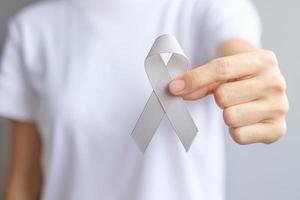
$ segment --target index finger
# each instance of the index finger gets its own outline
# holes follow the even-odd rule
[[[201,88],[206,87],[212,84],[220,82],[221,83],[255,74],[262,70],[266,66],[266,62],[273,61],[273,55],[267,51],[261,50],[262,51],[245,53],[237,55],[220,58],[214,60],[205,65],[196,68],[190,71],[179,77],[170,83],[170,90],[172,94],[179,95],[184,95],[195,91]],[[182,91],[171,91],[175,88],[174,85],[178,80],[182,82],[183,80],[185,83],[185,87],[181,87]]]

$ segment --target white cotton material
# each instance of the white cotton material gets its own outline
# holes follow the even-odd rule
[[[210,96],[200,100],[186,103],[191,114],[199,130],[189,152],[185,151],[168,120],[164,118],[144,155],[141,153],[130,134],[152,91],[144,66],[144,61],[155,39],[162,34],[171,34],[175,36],[191,62],[191,67],[196,67],[209,61],[215,57],[218,45],[225,40],[237,38],[246,40],[258,46],[260,39],[260,23],[255,9],[248,0],[143,0],[136,4],[130,3],[104,9],[95,9],[70,0],[40,1],[20,11],[10,22],[8,34],[0,63],[0,115],[7,118],[22,121],[32,121],[36,123],[42,139],[42,163],[44,180],[42,194],[42,200],[217,200],[224,200],[224,125],[221,111]]]
[[[82,6],[92,9],[103,11],[107,11],[107,9],[113,9],[116,7],[127,5],[133,4],[131,5],[137,4],[142,2],[144,0],[69,0],[81,5]]]

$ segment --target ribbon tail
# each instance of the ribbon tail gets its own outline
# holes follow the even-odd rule
[[[187,152],[188,152],[198,132],[198,129],[189,112],[187,107],[183,101],[178,97],[169,97],[169,95],[159,94],[162,96],[160,96],[162,101],[161,102],[168,118],[175,131],[177,135],[184,147]]]
[[[145,152],[148,146],[151,141],[154,134],[159,126],[162,119],[165,113],[155,93],[153,91],[144,109],[136,124],[134,129],[131,135],[141,151],[141,152]]]

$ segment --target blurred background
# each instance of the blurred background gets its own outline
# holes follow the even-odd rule
[[[281,69],[287,80],[288,86],[288,93],[290,104],[290,111],[288,117],[288,133],[283,139],[276,143],[271,145],[260,145],[240,146],[234,143],[228,134],[226,139],[227,161],[227,200],[300,200],[300,93],[300,7],[300,0],[253,0],[259,11],[263,25],[263,44],[264,48],[272,50],[277,54],[281,65]],[[4,185],[4,181],[7,175],[9,156],[9,129],[6,121],[0,118],[0,196],[2,196]],[[33,0],[0,0],[0,48],[2,48],[5,37],[7,21],[11,17],[21,8],[33,2]]]

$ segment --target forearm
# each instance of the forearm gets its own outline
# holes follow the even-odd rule
[[[5,200],[36,200],[40,199],[40,196],[42,184],[42,177],[40,160],[41,146],[40,138],[35,126],[33,124],[17,122],[12,122],[11,125],[12,135],[11,142],[11,151],[10,168],[9,175],[7,181],[5,193]]]
[[[20,186],[19,183],[11,183],[10,185],[9,183],[5,192],[5,196],[4,199],[7,200],[37,200],[39,199],[36,194],[36,193],[32,191],[28,188],[23,186]]]
[[[5,191],[5,200],[36,200],[40,199],[42,184],[42,176],[40,166],[34,166],[25,174],[19,174],[17,173],[12,169],[8,178]]]
[[[22,183],[22,182],[9,181],[9,182],[7,185],[5,192],[5,200],[36,200],[40,199],[41,189],[41,183],[40,178],[35,177],[36,180],[32,180],[28,181]]]

